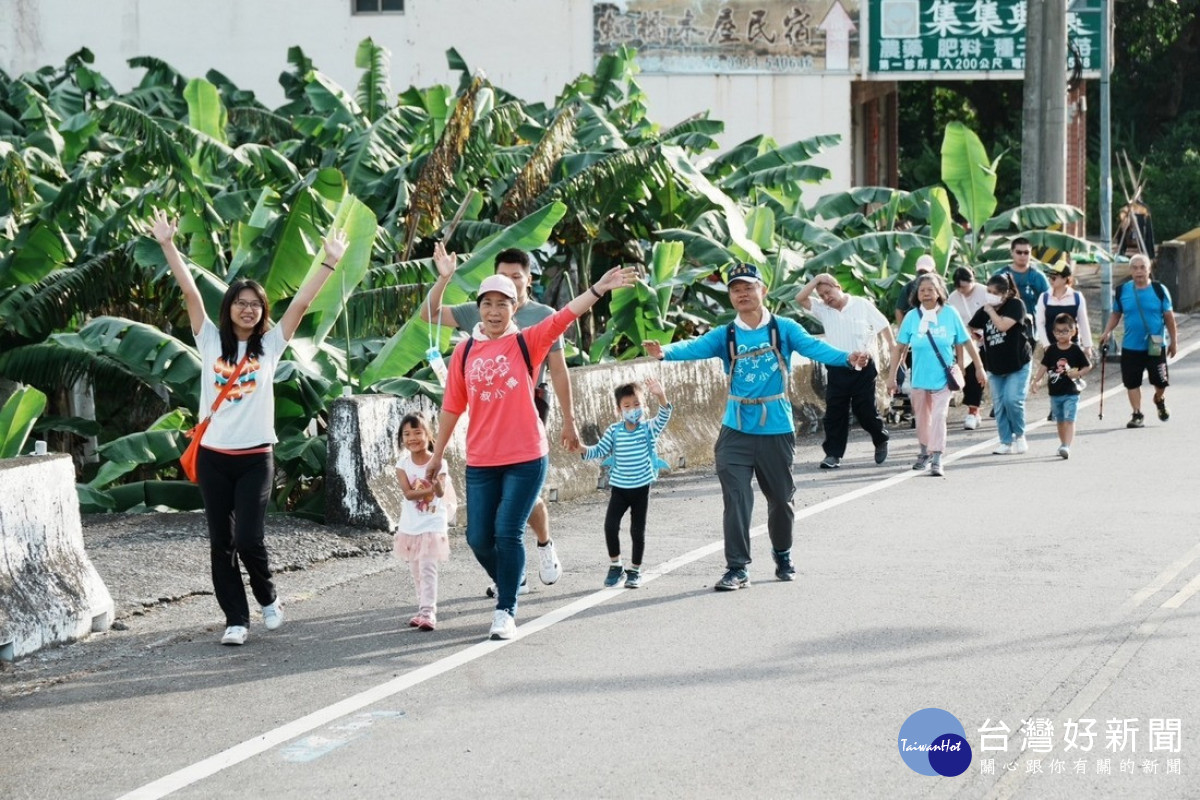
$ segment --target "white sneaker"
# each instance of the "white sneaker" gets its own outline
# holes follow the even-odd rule
[[[974,430],[978,428],[980,423],[980,418],[978,414],[969,414],[964,417],[963,428],[966,430]]]
[[[229,646],[238,646],[243,645],[246,641],[248,633],[248,629],[243,626],[228,626],[221,639],[221,644]]]
[[[284,614],[281,603],[277,597],[275,602],[267,606],[262,606],[262,613],[264,625],[267,630],[275,630],[281,626],[284,620]]]
[[[1059,456],[1063,459],[1068,459],[1070,454],[1070,447],[1064,444],[1058,448],[1057,452]]]
[[[1014,453],[1013,445],[1011,444],[1000,443],[997,447],[993,449],[992,453],[999,455],[1006,455]]]
[[[544,547],[538,546],[537,550],[540,562],[539,571],[539,576],[542,582],[547,585],[553,585],[561,576],[561,566],[552,540]]]
[[[486,597],[491,598],[498,597],[496,584],[492,583],[486,588],[485,593]],[[523,578],[517,592],[517,596],[526,594],[530,591],[526,578]]]
[[[1018,454],[1026,453],[1029,449],[1027,439],[1023,436],[1019,436],[1014,440],[1013,447],[1014,452]]]
[[[489,631],[490,639],[495,640],[507,640],[512,638],[516,632],[516,626],[514,617],[506,611],[497,609],[494,613],[493,622]]]

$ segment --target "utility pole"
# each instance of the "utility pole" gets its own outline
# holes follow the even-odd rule
[[[1021,203],[1066,203],[1067,51],[1066,0],[1027,0],[1025,72],[1023,95],[1022,162]]]
[[[1042,162],[1041,149],[1041,121],[1042,115],[1041,94],[1042,90],[1044,14],[1046,0],[1026,0],[1025,51],[1023,95],[1021,170],[1021,201],[1023,205],[1040,201],[1040,179]]]

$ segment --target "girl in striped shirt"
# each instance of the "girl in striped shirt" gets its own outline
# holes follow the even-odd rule
[[[615,587],[624,575],[626,588],[637,588],[641,583],[640,568],[644,553],[646,519],[650,484],[656,481],[659,465],[654,445],[671,416],[672,408],[660,383],[653,378],[647,378],[646,387],[659,403],[659,411],[653,419],[645,419],[643,389],[636,383],[622,384],[615,389],[614,394],[621,421],[610,426],[596,444],[583,450],[582,457],[586,460],[605,458],[610,464],[609,480],[611,495],[605,521],[605,535],[611,563],[604,583],[605,587]],[[630,511],[632,548],[630,568],[622,567],[619,535],[621,522],[626,510]]]

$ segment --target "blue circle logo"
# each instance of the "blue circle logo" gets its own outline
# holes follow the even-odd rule
[[[949,777],[960,775],[969,767],[972,759],[971,748],[965,737],[965,728],[953,714],[938,708],[925,708],[909,716],[902,726],[898,738],[899,751],[905,763],[917,773],[932,776],[939,775]]]

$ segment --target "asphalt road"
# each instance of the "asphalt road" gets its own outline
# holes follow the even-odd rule
[[[605,495],[551,509],[565,577],[520,599],[518,639],[487,643],[491,604],[481,596],[487,580],[460,538],[442,580],[438,631],[426,634],[405,627],[413,611],[408,573],[377,552],[326,561],[279,576],[289,618],[281,630],[267,634],[256,621],[246,647],[222,648],[212,597],[186,596],[127,620],[129,629],[49,652],[0,676],[0,789],[3,797],[227,797],[856,797],[1200,798],[1200,684],[1196,680],[1200,569],[1196,514],[1200,345],[1187,318],[1168,396],[1173,419],[1126,431],[1128,405],[1109,364],[1104,420],[1097,420],[1098,372],[1088,388],[1070,461],[1059,460],[1044,397],[1032,400],[1029,454],[993,457],[994,423],[973,432],[952,429],[945,479],[909,471],[916,446],[911,430],[896,431],[890,461],[875,467],[868,438],[856,431],[841,471],[818,471],[819,441],[803,441],[797,455],[796,583],[775,581],[765,535],[756,537],[751,588],[729,594],[711,590],[724,568],[720,544],[721,499],[713,477],[695,473],[665,477],[652,493],[646,581],[638,590],[603,590]],[[972,752],[966,771],[955,777],[918,775],[902,760],[897,741],[906,718],[931,706],[958,718]],[[1070,723],[1092,719],[1094,739],[1069,742]],[[754,517],[762,535],[766,509],[760,501]]]

